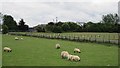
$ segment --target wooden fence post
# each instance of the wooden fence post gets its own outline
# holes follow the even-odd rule
[[[110,33],[109,36],[109,43],[111,43],[110,40]]]
[[[96,43],[96,39],[97,39],[95,34],[95,41]]]
[[[103,37],[103,44],[105,42],[104,39],[104,34]]]

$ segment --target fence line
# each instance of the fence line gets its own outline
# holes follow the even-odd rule
[[[72,41],[85,42],[92,42],[103,43],[107,43],[118,44],[119,42],[119,40],[111,40],[110,37],[111,37],[109,34],[108,39],[105,39],[105,35],[104,34],[102,38],[99,38],[101,37],[97,35],[93,35],[85,36],[87,35],[74,36],[76,35],[72,36],[68,35],[69,36],[58,34],[52,34],[54,35],[48,34],[39,34],[25,33],[18,33],[12,32],[8,34],[12,35],[23,36],[35,37],[40,38],[55,39],[59,39]]]

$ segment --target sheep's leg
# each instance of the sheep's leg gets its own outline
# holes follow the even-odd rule
[[[62,56],[62,59],[64,59],[64,56]]]
[[[70,58],[67,59],[70,60]]]
[[[63,60],[63,55],[61,57]]]
[[[71,59],[71,61],[74,61],[74,59]]]
[[[72,59],[69,60],[72,61]]]

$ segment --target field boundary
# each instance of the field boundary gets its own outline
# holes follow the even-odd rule
[[[56,39],[67,40],[71,41],[84,42],[89,42],[102,43],[107,43],[119,45],[119,40],[116,39],[116,40],[108,38],[109,39],[100,38],[96,36],[98,35],[94,35],[94,37],[90,36],[92,37],[89,37],[85,38],[85,35],[82,35],[82,37],[76,36],[69,36],[58,34],[53,35],[49,34],[39,34],[41,33],[37,34],[27,33],[23,33],[9,32],[11,33],[7,33],[11,35],[22,36],[27,36],[32,37],[43,38],[52,39]],[[109,36],[108,35],[108,37],[109,37]]]

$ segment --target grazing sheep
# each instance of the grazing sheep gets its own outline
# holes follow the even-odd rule
[[[4,52],[7,52],[5,51],[10,52],[12,51],[12,49],[8,47],[4,47]]]
[[[62,60],[64,58],[68,58],[69,53],[66,51],[62,51],[61,54]]]
[[[72,56],[75,56],[70,54],[69,54],[67,58],[69,60],[71,60]]]
[[[15,40],[19,40],[19,38],[17,37],[15,37]]]
[[[76,55],[72,55],[74,56],[71,56],[70,60],[71,58],[71,61],[80,61],[80,57]]]
[[[20,39],[23,40],[23,38]]]
[[[60,44],[56,44],[56,49],[60,49]]]
[[[77,53],[81,53],[80,49],[76,48],[74,48],[74,53],[77,52]]]

